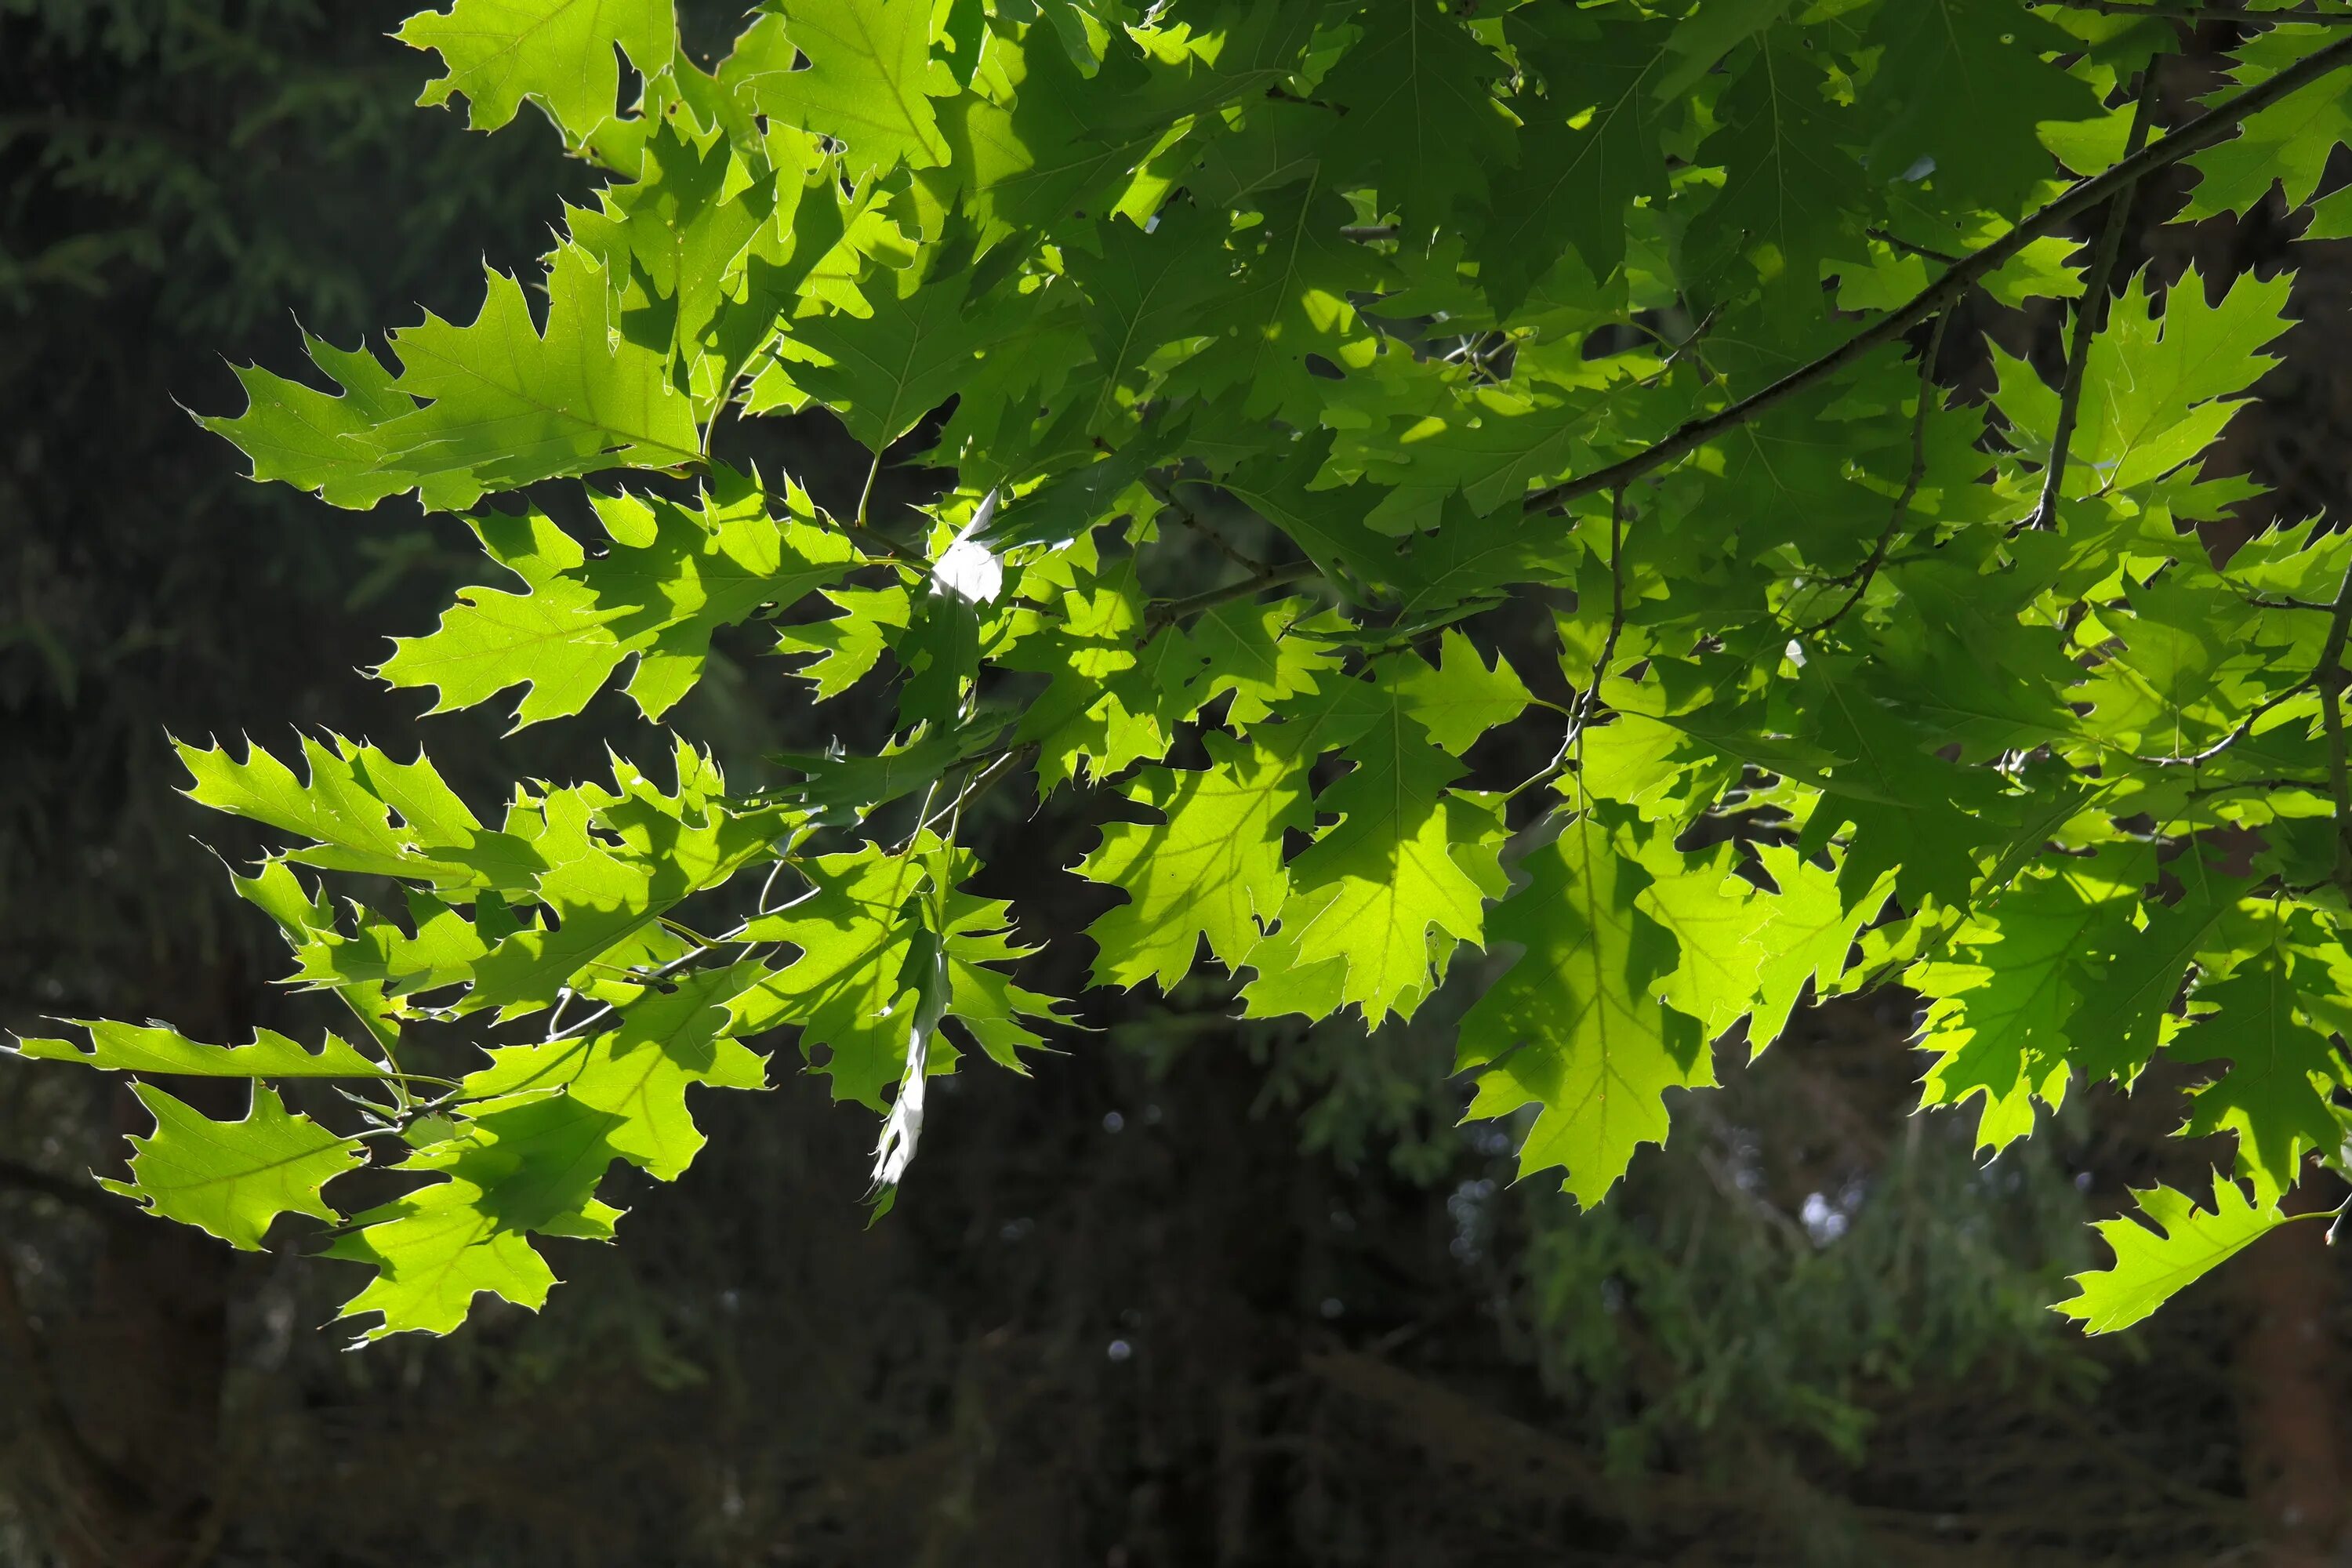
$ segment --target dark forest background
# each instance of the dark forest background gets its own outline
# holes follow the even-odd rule
[[[1794,1041],[1677,1109],[1677,1136],[1598,1215],[1511,1176],[1506,1130],[1462,1129],[1443,1013],[1379,1034],[1234,1026],[1213,985],[1170,999],[1101,997],[1026,1083],[984,1066],[946,1085],[897,1211],[869,1230],[860,1200],[872,1124],[779,1065],[776,1091],[699,1107],[713,1142],[682,1184],[619,1195],[637,1211],[616,1247],[567,1244],[546,1312],[486,1311],[459,1336],[348,1352],[325,1321],[355,1283],[337,1263],[231,1252],[100,1193],[137,1108],[96,1076],[0,1061],[0,1568],[871,1564],[1207,1565],[2329,1563],[2344,1561],[2346,1260],[2295,1226],[2124,1339],[2091,1344],[2045,1310],[2131,1183],[2196,1173],[2209,1152],[2171,1140],[2159,1097],[2081,1096],[2033,1145],[1979,1169],[1959,1121],[1911,1117],[1910,1002],[1892,994],[1822,1009]],[[362,517],[240,480],[237,457],[186,417],[236,405],[226,360],[289,363],[299,323],[342,344],[428,306],[462,317],[479,297],[481,265],[528,268],[563,197],[591,183],[532,118],[488,140],[411,104],[428,65],[383,36],[408,7],[375,0],[0,0],[0,1029],[53,1016],[161,1016],[211,1040],[313,1021],[276,984],[277,937],[232,899],[215,858],[251,850],[178,797],[166,739],[332,727],[404,752],[421,741],[477,800],[519,772],[564,779],[661,745],[613,696],[582,720],[503,739],[480,713],[428,721],[360,675],[390,634],[426,627],[475,557],[464,530],[399,501]],[[2296,516],[2344,499],[2352,384],[2342,247],[2295,246],[2307,325],[2227,451]],[[726,651],[682,723],[751,778],[762,751],[807,742],[782,667],[748,637]],[[2144,192],[2134,245],[2163,274],[2277,268],[2290,254],[2275,220],[2159,229],[2178,190]],[[736,437],[825,497],[855,489],[865,458],[823,415]],[[1938,371],[1953,385],[1980,374],[1981,334],[2048,356],[2060,323],[1980,306]],[[1005,804],[986,827],[1034,868],[1066,867],[1078,850]],[[2219,32],[2165,67],[2166,117],[2189,113]],[[733,16],[702,5],[688,37],[724,40]],[[1046,870],[1020,899],[1066,897]]]

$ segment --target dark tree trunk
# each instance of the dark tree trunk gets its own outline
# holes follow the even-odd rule
[[[2338,1426],[2342,1375],[2335,1341],[2336,1258],[2317,1224],[2288,1226],[2252,1247],[2232,1267],[2248,1309],[2246,1334],[2240,1358],[2240,1405],[2246,1486],[2269,1544],[2267,1561],[2274,1568],[2323,1568],[2344,1562],[2344,1451]],[[2309,1180],[2289,1205],[2305,1211],[2332,1205],[2334,1194],[2313,1194]]]

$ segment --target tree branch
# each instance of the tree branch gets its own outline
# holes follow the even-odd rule
[[[1270,566],[1241,581],[1179,599],[1159,602],[1151,606],[1146,617],[1146,632],[1154,631],[1226,603],[1249,596],[1265,590],[1312,580],[1321,575],[1313,563],[1301,562],[1279,566]]]
[[[1192,510],[1177,497],[1171,485],[1148,471],[1141,479],[1144,486],[1160,503],[1176,516],[1179,521],[1205,539],[1226,559],[1248,572],[1262,575],[1273,570],[1268,563],[1245,554],[1235,548]]]
[[[2352,61],[2352,37],[2324,47],[2285,70],[2218,105],[2190,123],[2095,176],[2082,181],[2000,239],[1966,258],[1906,302],[1826,353],[1738,403],[1688,423],[1643,450],[1613,464],[1534,492],[1523,503],[1528,514],[1555,510],[1570,500],[1611,489],[1654,472],[1793,398],[1944,310],[1966,289],[2018,258],[2034,241],[2147,175],[2220,142],[2242,121]]]
[[[2075,431],[2089,352],[2105,314],[2137,185],[2137,182],[2126,183],[2111,200],[2082,300],[2077,307],[2055,427],[2039,501],[2025,528],[2046,530],[2054,527],[2073,437]],[[2155,110],[2158,57],[2151,58],[2144,72],[2126,150],[2126,161],[2144,148]]]
[[[2259,703],[2221,740],[2194,753],[2170,756],[2133,756],[2132,760],[2142,764],[2159,767],[2199,766],[2214,759],[2251,735],[2259,721],[2282,704],[2313,687],[2321,678],[2315,673],[2314,677],[2302,680]]]

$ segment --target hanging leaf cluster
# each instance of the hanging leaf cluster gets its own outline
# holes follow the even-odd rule
[[[886,1196],[919,1149],[927,1081],[977,1050],[1008,1069],[1088,1007],[1022,984],[1032,944],[1089,944],[1097,985],[1171,988],[1202,968],[1230,976],[1245,1015],[1400,1018],[1455,986],[1470,1113],[1522,1128],[1521,1168],[1599,1204],[1728,1047],[1764,1052],[1808,1001],[1895,984],[1922,996],[1923,1103],[1970,1117],[1991,1154],[2082,1085],[2189,1065],[2181,1131],[2222,1134],[2210,1198],[2155,1189],[2065,1310],[2100,1331],[2127,1324],[2290,1215],[2289,1191],[2346,1137],[2352,821],[2342,708],[2352,536],[2319,519],[2243,536],[2215,526],[2258,490],[2210,458],[2288,337],[2291,279],[2119,276],[2120,218],[2145,176],[2187,163],[2191,218],[2283,198],[2315,238],[2352,234],[2321,174],[2352,116],[2352,32],[2281,5],[2194,117],[2158,110],[2173,24],[2122,6],[1991,0],[768,0],[714,65],[682,50],[668,0],[456,0],[398,35],[440,62],[425,95],[491,132],[532,107],[609,177],[529,279],[491,274],[479,309],[349,350],[313,339],[300,376],[244,369],[245,411],[205,420],[269,480],[358,510],[412,496],[479,537],[484,577],[376,672],[446,710],[498,703],[521,726],[567,719],[615,683],[649,720],[674,713],[724,633],[766,639],[818,731],[888,739],[780,761],[787,786],[734,791],[702,748],[476,810],[434,768],[345,738],[182,750],[194,798],[283,842],[238,888],[286,933],[294,983],[349,1004],[351,1037],[202,1044],[164,1026],[94,1022],[18,1052],[132,1075],[154,1120],[119,1191],[246,1248],[291,1213],[375,1272],[345,1309],[367,1335],[455,1329],[482,1292],[537,1308],[554,1282],[543,1238],[609,1239],[620,1214],[596,1195],[614,1164],[675,1179],[700,1147],[690,1091],[762,1088],[783,1050],[881,1119],[873,1179]],[[1108,822],[1076,869],[1112,901],[1085,931],[1037,930],[979,892],[966,811],[990,789]],[[715,459],[715,427],[824,409],[873,456],[950,476],[924,510],[819,507],[796,481]],[[1974,301],[2065,313],[2063,364],[1992,353],[1990,392],[1947,385]],[[185,1077],[251,1080],[246,1116],[215,1121],[163,1087]],[[482,1047],[462,1078],[404,1068],[428,1037]],[[403,1179],[360,1213],[337,1197],[362,1167]],[[1219,584],[1176,572],[1213,544]]]

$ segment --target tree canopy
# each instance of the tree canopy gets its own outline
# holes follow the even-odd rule
[[[2215,454],[2290,332],[2290,277],[2118,276],[2123,217],[2140,181],[2186,163],[2191,218],[2281,200],[2317,239],[2352,234],[2322,176],[2352,103],[2346,17],[2258,6],[2229,80],[2183,125],[2156,124],[2153,61],[2176,45],[2171,7],[1979,0],[1809,5],[1170,0],[784,0],[699,62],[657,0],[460,0],[401,29],[446,71],[425,92],[492,132],[533,103],[608,178],[527,282],[495,271],[470,321],[429,315],[372,348],[309,338],[310,380],[245,369],[246,410],[206,419],[271,480],[360,510],[407,496],[465,519],[494,569],[376,671],[449,709],[509,704],[517,727],[571,719],[615,681],[647,721],[675,718],[719,637],[762,626],[835,745],[775,758],[776,783],[730,789],[703,736],[577,784],[519,777],[495,806],[357,739],[181,745],[194,798],[282,838],[236,886],[286,934],[296,984],[349,1004],[350,1036],[223,1044],[103,1020],[17,1051],[150,1079],[250,1079],[247,1114],[220,1121],[151,1081],[125,1194],[244,1248],[294,1214],[374,1275],[345,1307],[362,1336],[457,1328],[482,1292],[536,1308],[556,1279],[539,1238],[611,1239],[621,1213],[597,1194],[616,1163],[674,1180],[701,1148],[688,1089],[764,1088],[775,1040],[880,1120],[872,1178],[885,1205],[920,1149],[929,1082],[976,1051],[1007,1070],[1082,1038],[1088,998],[1035,990],[1039,947],[1087,942],[1097,986],[1223,984],[1245,1016],[1449,1019],[1475,1116],[1510,1121],[1521,1167],[1597,1205],[1727,1048],[1765,1051],[1806,1001],[1899,985],[1922,998],[1923,1103],[1972,1118],[1981,1152],[2014,1144],[2080,1080],[2137,1084],[2158,1059],[2190,1068],[2180,1131],[2218,1136],[2210,1190],[2151,1189],[2063,1310],[2096,1331],[2125,1327],[2299,1210],[2288,1194],[2344,1138],[2352,820],[2342,709],[2352,540],[2324,518],[2243,525],[2258,489]],[[989,864],[967,820],[1013,792],[1089,828],[1090,919],[1040,924],[1022,896],[1060,868]],[[862,493],[831,498],[718,455],[727,426],[824,409],[872,455]],[[1971,300],[2069,313],[2062,356],[1979,354],[1950,330]],[[874,503],[885,463],[938,469],[937,499],[912,510]]]

